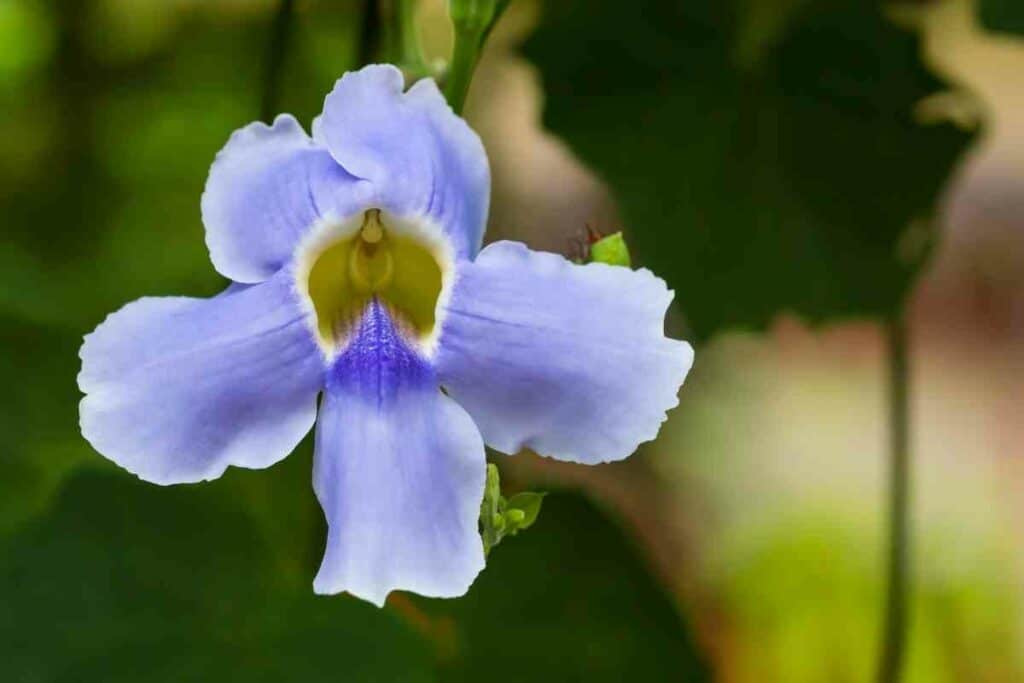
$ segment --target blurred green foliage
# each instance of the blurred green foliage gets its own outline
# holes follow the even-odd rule
[[[722,587],[732,622],[731,668],[736,680],[777,680],[789,683],[852,682],[871,680],[877,646],[877,614],[864,606],[880,604],[883,591],[878,532],[853,511],[808,504],[721,543],[707,579]],[[1009,582],[1002,580],[1009,557],[986,547],[967,567],[923,567],[914,591],[905,681],[912,683],[958,683],[962,681],[1016,681],[1022,666],[1016,650],[1020,616],[1016,592]],[[954,534],[931,532],[919,547],[939,543],[944,549],[957,540]],[[930,562],[953,561],[948,552],[921,553]],[[989,540],[971,540],[972,553]]]
[[[724,333],[706,346],[686,385],[687,408],[670,420],[648,456],[671,491],[679,491],[678,515],[686,521],[699,519],[699,568],[686,578],[702,586],[694,592],[711,596],[717,610],[700,610],[714,636],[716,675],[727,681],[783,681],[787,683],[857,683],[874,680],[883,585],[884,515],[880,485],[885,474],[881,426],[864,426],[881,409],[879,365],[864,358],[864,347],[847,344],[851,335],[862,336],[866,326],[846,326],[818,335],[789,321],[784,336]],[[946,371],[940,381],[933,356],[926,362],[931,399],[949,400],[947,411],[920,410],[913,499],[913,593],[905,683],[1007,682],[1024,680],[1022,591],[1018,501],[1014,485],[1007,486],[1008,454],[979,448],[953,434],[980,415],[962,391],[965,376],[977,372],[979,365]]]
[[[623,535],[587,502],[564,491],[549,501],[540,525],[514,543],[502,545],[467,597],[456,601],[400,598],[382,611],[348,596],[329,598],[314,596],[309,585],[324,536],[319,524],[292,525],[287,511],[276,524],[291,536],[267,534],[262,514],[252,514],[248,483],[255,478],[294,499],[284,507],[314,506],[311,491],[282,469],[309,474],[309,450],[264,474],[231,471],[224,479],[202,486],[157,488],[120,473],[81,473],[69,482],[52,512],[0,544],[0,655],[7,681],[179,681],[183,680],[320,681],[520,681],[524,680],[619,681],[630,675],[652,681],[707,680],[706,670],[669,598],[655,584]],[[281,571],[281,560],[303,566],[300,573]]]
[[[981,22],[987,29],[1000,32],[1008,32],[1024,34],[1024,4],[1018,0],[976,0],[978,6]]]
[[[794,311],[810,319],[887,314],[897,309],[926,250],[902,253],[900,240],[915,220],[925,218],[969,136],[950,127],[921,127],[911,118],[915,102],[941,88],[920,63],[916,38],[888,22],[879,3],[862,0],[639,1],[574,0],[545,3],[541,25],[524,49],[541,70],[546,100],[543,121],[612,187],[642,260],[671,283],[696,337],[703,340],[724,327],[762,328],[781,311]]]
[[[0,590],[5,608],[0,612],[1,654],[7,681],[139,681],[244,680],[263,681],[376,680],[429,681],[431,656],[428,645],[394,615],[353,599],[318,599],[306,584],[299,587],[284,580],[271,559],[293,548],[265,542],[250,516],[223,490],[228,486],[156,488],[120,474],[82,474],[71,481],[51,514],[10,541],[0,562]]]
[[[451,601],[418,601],[455,621],[455,656],[442,668],[443,680],[514,682],[529,680],[574,681],[710,681],[705,664],[668,594],[652,581],[633,544],[617,528],[582,499],[562,490],[545,497],[544,511],[530,531],[493,549],[486,569],[465,597]]]

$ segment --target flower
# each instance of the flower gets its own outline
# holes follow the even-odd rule
[[[394,588],[432,596],[461,596],[485,565],[477,523],[485,480],[485,443],[509,455],[528,448],[557,459],[589,464],[623,459],[658,432],[693,361],[690,345],[664,337],[664,315],[673,295],[654,274],[596,263],[584,266],[504,240],[480,250],[489,204],[489,167],[481,141],[449,108],[432,80],[421,80],[403,93],[403,75],[394,66],[372,65],[339,79],[308,137],[293,117],[281,114],[271,126],[255,122],[235,132],[213,162],[201,204],[211,262],[233,284],[214,298],[147,297],[124,306],[86,336],[81,352],[81,432],[101,454],[145,480],[163,485],[216,479],[229,465],[263,469],[283,459],[316,424],[313,485],[329,525],[325,554],[313,587],[319,593],[348,592],[380,605]]]

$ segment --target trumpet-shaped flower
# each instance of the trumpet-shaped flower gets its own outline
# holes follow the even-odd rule
[[[623,459],[657,433],[693,360],[690,345],[664,337],[663,324],[672,293],[650,272],[600,264],[576,265],[555,254],[533,252],[517,242],[498,242],[480,250],[489,205],[489,167],[481,141],[447,105],[432,80],[421,80],[407,90],[397,68],[377,65],[346,74],[327,97],[309,138],[292,116],[246,126],[233,134],[211,167],[201,206],[212,264],[233,283],[215,298],[144,298],[122,307],[86,337],[81,353],[81,432],[100,453],[146,481],[170,484],[216,479],[230,466],[265,468],[284,458],[316,424],[313,486],[329,525],[325,554],[313,587],[319,594],[346,591],[380,605],[393,588],[433,596],[461,596],[485,564],[477,522],[485,480],[485,444],[510,455],[526,447],[557,459],[589,464]]]

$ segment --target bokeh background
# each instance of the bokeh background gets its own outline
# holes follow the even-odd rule
[[[530,454],[497,458],[508,487],[551,490],[537,526],[498,547],[468,597],[444,602],[396,593],[382,611],[346,596],[315,598],[310,585],[322,550],[325,527],[310,486],[311,444],[266,472],[231,470],[218,482],[165,489],[138,481],[94,453],[78,432],[76,375],[81,337],[118,306],[141,295],[211,295],[224,286],[206,256],[198,203],[209,164],[231,131],[259,117],[274,14],[274,0],[0,0],[0,681],[159,681],[863,681],[872,679],[881,626],[887,426],[884,342],[879,321],[904,305],[911,335],[914,579],[907,681],[1024,681],[1024,5],[1014,0],[940,0],[881,5],[866,0],[549,0],[515,0],[489,44],[465,112],[488,148],[495,182],[489,235],[568,254],[588,224],[605,232],[624,228],[638,263],[658,270],[678,292],[668,328],[697,346],[697,363],[658,439],[625,463],[591,468],[558,464]],[[280,107],[309,123],[337,76],[356,65],[362,1],[298,0],[279,93]],[[442,0],[423,0],[418,20],[428,54],[443,57],[451,39]]]

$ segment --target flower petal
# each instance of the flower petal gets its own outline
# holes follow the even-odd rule
[[[176,297],[140,299],[120,309],[86,337],[81,351],[82,369],[77,381],[85,396],[80,405],[82,434],[101,454],[147,481],[166,484],[215,479],[230,465],[253,468],[267,467],[285,457],[311,428],[315,418],[316,399],[323,382],[324,365],[291,287],[290,275],[284,272],[267,282],[252,286],[233,286],[212,300]]]
[[[402,589],[433,597],[452,597],[464,594],[485,563],[478,529],[478,519],[485,478],[485,460],[482,439],[467,414],[440,391],[431,367],[407,348],[382,307],[373,302],[365,315],[352,343],[330,372],[317,429],[313,484],[329,525],[327,548],[313,588],[322,595],[346,591],[381,606],[391,590]]]
[[[689,344],[664,337],[664,313],[673,296],[662,281],[646,270],[637,271],[603,264],[574,265],[558,255],[535,252],[516,242],[500,242],[487,246],[473,263],[462,263],[445,317],[436,364],[443,387],[474,419],[488,445],[510,454],[527,447],[555,458],[590,464],[623,459],[641,443],[655,438],[666,412],[677,404],[677,392],[692,364],[693,352]]]
[[[236,131],[212,164],[201,204],[207,243],[213,263],[219,272],[232,280],[251,283],[266,280],[289,260],[296,244],[313,222],[328,212],[346,216],[360,209],[367,195],[365,183],[360,183],[337,164],[326,150],[314,144],[291,115],[280,115],[270,127],[258,121]]]
[[[345,75],[326,98],[322,116],[314,124],[314,135],[326,145],[334,157],[348,172],[373,184],[379,206],[402,216],[424,215],[440,225],[451,238],[457,254],[471,258],[479,249],[486,223],[489,200],[490,180],[487,157],[479,137],[451,110],[432,79],[422,79],[403,94],[403,75],[391,65],[373,65]]]

